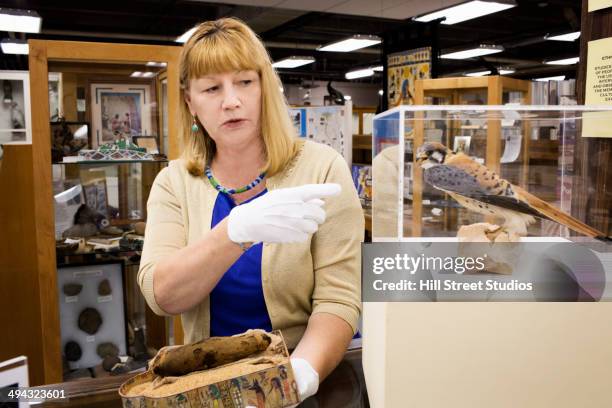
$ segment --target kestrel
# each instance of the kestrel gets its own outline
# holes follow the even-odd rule
[[[417,151],[417,162],[424,170],[424,180],[435,188],[447,193],[464,207],[480,214],[499,217],[505,220],[503,227],[508,231],[523,236],[527,236],[527,227],[534,222],[536,217],[554,221],[569,228],[574,231],[603,241],[612,242],[612,238],[565,213],[521,188],[508,182],[483,165],[478,163],[463,153],[455,153],[440,143],[430,142],[421,146]]]

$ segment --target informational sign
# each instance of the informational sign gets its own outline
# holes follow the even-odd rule
[[[607,8],[612,7],[612,0],[589,0],[588,3],[588,12],[591,12]]]
[[[586,105],[612,105],[612,38],[608,38],[588,42],[588,49],[585,101]],[[612,137],[612,112],[585,112],[583,119],[582,137]]]

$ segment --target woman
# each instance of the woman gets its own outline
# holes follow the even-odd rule
[[[146,235],[138,278],[139,284],[150,307],[159,315],[181,315],[187,343],[212,336],[232,335],[253,328],[281,330],[289,348],[295,348],[291,358],[301,398],[315,394],[319,384],[339,363],[357,327],[360,310],[360,243],[363,237],[364,219],[347,164],[338,153],[326,146],[296,139],[279,81],[266,50],[253,31],[236,19],[227,18],[201,24],[184,46],[180,63],[182,132],[184,149],[181,159],[173,161],[158,174],[149,197]]]

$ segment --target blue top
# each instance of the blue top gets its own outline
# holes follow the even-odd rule
[[[238,334],[250,329],[262,329],[268,331],[272,331],[272,326],[265,302],[263,291],[261,274],[262,244],[260,243],[249,248],[227,271],[210,294],[210,336],[228,336]],[[236,205],[228,195],[219,193],[214,206],[212,216],[211,228],[224,219]],[[260,193],[245,202],[248,202],[267,193],[267,188]]]

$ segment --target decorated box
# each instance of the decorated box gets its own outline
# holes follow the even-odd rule
[[[279,330],[267,334],[272,340],[266,350],[220,366],[175,377],[169,376],[164,377],[157,375],[149,364],[149,370],[134,377],[122,384],[119,390],[124,408],[201,408],[244,408],[248,407],[267,408],[281,408],[300,403],[298,389],[289,360],[289,353]]]

